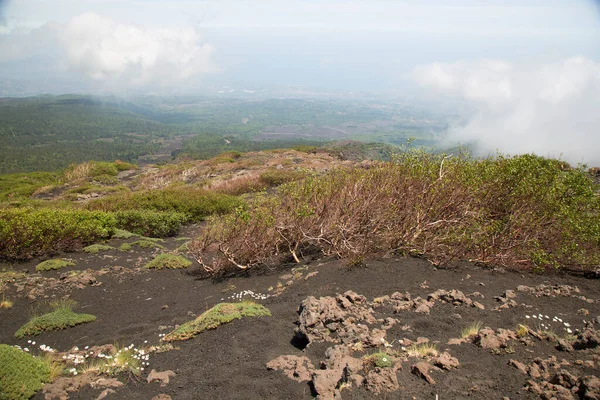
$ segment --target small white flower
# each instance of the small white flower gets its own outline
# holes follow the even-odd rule
[[[566,330],[570,335],[572,332],[573,331],[569,328],[567,328]]]
[[[567,327],[570,327],[570,324],[566,322],[563,324]]]
[[[528,315],[524,316],[528,319],[530,319],[530,316]]]

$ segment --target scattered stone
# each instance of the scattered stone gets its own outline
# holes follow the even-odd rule
[[[160,386],[162,387],[166,386],[169,382],[170,378],[176,376],[176,372],[169,370],[158,372],[154,369],[152,369],[147,378],[147,382],[150,383],[154,381],[158,381],[160,382]]]
[[[584,316],[588,316],[590,314],[589,310],[585,309],[586,308],[582,308],[577,311],[578,316],[579,315]]]
[[[411,368],[411,372],[416,375],[424,379],[429,383],[433,385],[436,383],[434,379],[429,375],[429,371],[432,367],[428,362],[424,361],[420,361],[412,366]]]
[[[390,392],[400,389],[396,373],[393,369],[389,368],[376,368],[368,373],[364,383],[366,389],[370,391],[375,393]]]
[[[101,400],[105,398],[110,394],[112,394],[116,393],[113,389],[108,388],[104,390],[103,390],[96,399],[97,400]]]
[[[523,363],[513,359],[511,359],[508,364],[516,368],[522,373],[526,375],[528,374],[528,370],[526,365]]]
[[[587,326],[583,332],[577,335],[577,341],[573,345],[574,348],[579,350],[583,349],[587,349],[594,348],[598,347],[600,342],[600,336],[593,326]]]
[[[559,351],[563,351],[568,352],[574,351],[574,346],[565,339],[561,338],[559,340],[558,338],[558,343],[556,347]]]
[[[600,400],[600,379],[596,376],[586,376],[581,379],[579,385],[579,389],[578,393],[580,398],[588,400]]]
[[[267,368],[270,370],[282,370],[285,375],[298,382],[307,381],[311,381],[312,374],[315,369],[310,360],[306,356],[283,355],[272,360],[267,363]]]
[[[172,397],[166,394],[158,394],[151,399],[154,400],[172,400]]]
[[[457,358],[453,357],[448,352],[444,352],[432,359],[434,365],[445,370],[449,370],[451,369],[458,368],[460,364]]]
[[[318,394],[317,399],[326,400],[337,399],[342,398],[338,388],[341,383],[343,375],[343,371],[339,370],[317,370],[313,372],[312,379],[312,384],[315,391]]]

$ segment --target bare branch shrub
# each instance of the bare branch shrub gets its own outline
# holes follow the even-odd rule
[[[211,220],[204,235],[196,240],[191,247],[197,258],[204,260],[207,271],[216,272],[251,268],[280,261],[282,256],[291,256],[298,261],[307,249],[317,249],[326,255],[334,255],[341,258],[354,258],[381,253],[394,252],[424,255],[434,264],[444,264],[456,259],[467,259],[486,264],[518,268],[578,267],[585,269],[597,264],[599,257],[600,224],[597,217],[600,206],[595,186],[583,169],[565,169],[563,162],[527,155],[510,158],[500,156],[484,160],[477,160],[463,154],[451,157],[411,151],[402,154],[392,163],[379,163],[370,168],[338,169],[324,176],[310,176],[301,181],[282,186],[276,196],[266,196],[251,208],[239,208],[228,216]]]

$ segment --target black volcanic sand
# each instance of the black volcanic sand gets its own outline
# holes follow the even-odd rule
[[[180,349],[151,355],[150,365],[140,378],[118,377],[125,385],[106,398],[133,399],[150,399],[161,392],[175,399],[312,399],[310,384],[294,382],[281,372],[266,369],[267,362],[281,355],[307,355],[317,367],[330,343],[315,343],[303,351],[293,345],[293,340],[300,302],[309,296],[331,296],[351,290],[371,299],[398,291],[424,297],[438,289],[458,289],[467,294],[479,291],[484,297],[472,298],[485,305],[485,310],[437,302],[429,315],[408,311],[389,315],[399,320],[398,326],[409,325],[411,330],[390,329],[386,340],[427,338],[459,360],[460,368],[446,372],[431,371],[436,384],[432,385],[410,373],[411,360],[397,373],[401,388],[397,392],[378,394],[381,399],[435,399],[463,399],[539,398],[523,388],[529,378],[507,363],[512,358],[527,364],[537,357],[545,358],[554,355],[571,363],[567,369],[577,376],[598,375],[598,361],[594,367],[576,365],[576,359],[589,360],[598,351],[559,352],[553,342],[535,340],[529,347],[515,341],[511,346],[515,353],[494,354],[471,343],[447,345],[449,338],[460,338],[462,329],[476,321],[492,328],[515,329],[519,323],[535,324],[524,316],[539,313],[562,319],[578,329],[583,328],[583,319],[590,320],[600,315],[600,286],[598,281],[572,276],[491,271],[467,263],[448,269],[437,269],[425,260],[410,258],[369,260],[364,267],[350,268],[338,261],[314,261],[301,271],[301,279],[291,279],[289,268],[250,277],[240,277],[217,282],[199,279],[186,270],[143,270],[133,274],[106,274],[98,277],[99,285],[73,289],[68,292],[79,304],[75,310],[96,315],[98,321],[61,331],[44,333],[32,339],[61,351],[71,348],[115,343],[140,345],[160,344],[160,336],[236,293],[246,290],[268,294],[290,281],[294,282],[277,296],[258,301],[271,311],[272,317],[238,320],[211,331],[203,332],[192,340],[173,343]],[[77,267],[43,273],[44,277],[58,277],[69,270],[98,269],[117,265],[133,271],[162,251],[138,249],[127,253],[112,251],[97,254],[75,253],[62,255],[77,261]],[[14,301],[13,309],[0,310],[0,343],[27,345],[27,340],[13,338],[14,332],[27,321],[30,308],[47,299],[28,300],[23,292],[17,295],[15,285],[9,283],[6,297]],[[588,301],[573,297],[538,297],[517,291],[519,306],[501,311],[491,310],[500,304],[494,297],[520,285],[535,286],[541,284],[566,284],[577,287]],[[145,383],[149,369],[174,371],[177,375],[163,388],[156,382]],[[343,399],[368,399],[376,396],[361,387],[342,390]],[[69,397],[75,399],[94,399],[102,391],[88,386]],[[26,270],[33,276],[38,261],[13,265],[14,270]],[[170,239],[163,244],[171,250],[183,242]],[[588,317],[576,314],[582,307],[590,311]],[[181,236],[195,235],[193,226]],[[108,243],[118,247],[124,240],[113,240]],[[308,272],[319,272],[309,279],[304,279]],[[378,350],[372,348],[364,350],[367,355]],[[45,398],[39,392],[35,398]],[[54,291],[47,292],[50,300]]]

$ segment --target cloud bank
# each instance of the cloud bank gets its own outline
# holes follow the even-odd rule
[[[64,26],[61,36],[61,42],[66,52],[68,69],[82,73],[95,80],[124,82],[134,85],[144,85],[154,83],[169,85],[185,80],[203,73],[213,72],[217,70],[211,59],[214,49],[210,44],[201,44],[199,35],[193,28],[151,30],[118,23],[90,12],[73,18]]]
[[[155,88],[170,88],[185,87],[195,83],[200,75],[219,70],[213,61],[214,47],[202,41],[201,35],[192,27],[151,29],[121,23],[94,13],[85,13],[74,17],[64,24],[48,23],[38,28],[27,31],[21,29],[0,36],[0,62],[28,61],[42,55],[48,60],[52,59],[56,70],[61,70],[87,79],[106,89],[146,87]]]
[[[464,122],[448,128],[446,144],[471,144],[479,155],[487,155],[498,151],[509,154],[534,153],[539,155],[560,158],[574,164],[581,163],[600,166],[600,64],[583,57],[574,57],[558,63],[539,65],[516,65],[496,60],[483,60],[474,62],[434,63],[416,68],[412,74],[417,82],[437,95],[448,96],[466,101],[473,111]]]

